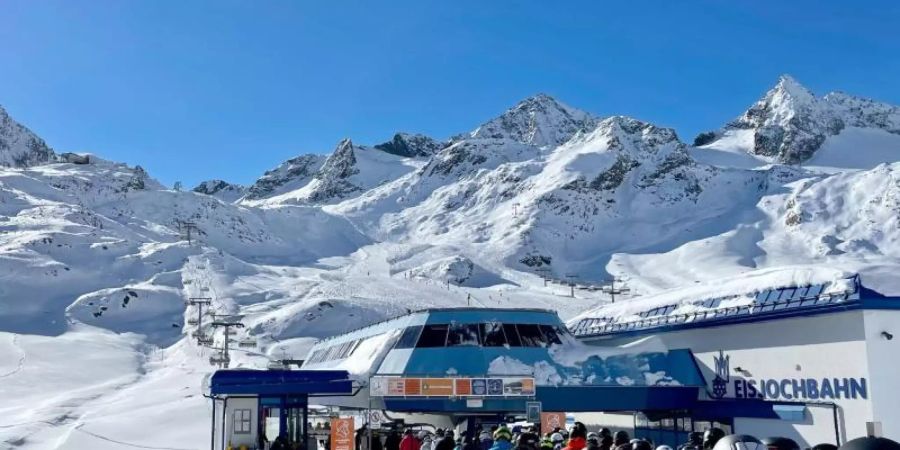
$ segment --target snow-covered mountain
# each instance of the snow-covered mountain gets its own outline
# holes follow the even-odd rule
[[[229,183],[223,180],[217,179],[213,179],[202,182],[191,190],[194,192],[213,196],[225,202],[233,202],[241,198],[246,194],[247,188],[241,185]]]
[[[497,117],[483,124],[467,135],[457,136],[457,140],[461,139],[466,136],[474,138],[506,139],[521,143],[540,147],[560,145],[580,131],[588,131],[596,125],[596,119],[588,113],[570,107],[545,94],[539,94],[524,100]]]
[[[43,140],[28,129],[11,118],[4,108],[0,105],[0,166],[13,167],[26,167],[48,162],[55,158],[55,153]]]
[[[392,141],[372,147],[354,145],[350,139],[345,139],[313,170],[314,166],[319,160],[306,155],[287,161],[274,170],[267,173],[251,187],[242,203],[250,205],[311,204],[320,205],[334,203],[360,194],[379,185],[390,182],[414,170],[440,146],[436,141],[421,135],[396,134]]]
[[[798,110],[806,117],[789,142],[806,142],[838,111],[844,128],[826,138],[807,162],[842,149],[854,131],[881,133],[886,156],[900,150],[894,142],[894,108],[834,93],[819,100],[785,81],[779,91],[741,128],[728,128],[699,150],[683,143],[674,130],[620,115],[599,119],[542,95],[522,102],[473,131],[442,141],[419,135],[398,134],[385,143],[370,146],[342,140],[330,155],[300,155],[269,171],[246,190],[215,179],[189,191],[167,189],[142,169],[81,154],[50,155],[44,162],[0,169],[0,393],[10,400],[1,410],[0,441],[18,448],[93,448],[99,443],[123,442],[132,447],[202,448],[207,442],[208,404],[198,391],[214,349],[198,346],[192,337],[197,310],[184,304],[189,297],[213,297],[212,312],[236,317],[246,325],[233,339],[246,344],[233,354],[232,366],[261,367],[271,358],[302,357],[315,339],[423,307],[464,305],[554,308],[566,320],[609,300],[601,291],[576,289],[574,299],[564,282],[595,283],[617,276],[641,297],[691,286],[713,286],[722,278],[737,280],[734,285],[785,283],[799,273],[821,277],[860,271],[867,285],[888,294],[900,294],[895,274],[900,267],[900,162],[831,173],[788,165],[729,165],[704,159],[734,131],[755,132],[780,122],[788,134]],[[207,325],[200,330],[221,346],[222,336]],[[34,384],[40,378],[58,382]]]
[[[703,133],[696,138],[694,144],[702,149],[730,152],[744,152],[768,162],[791,164],[805,163],[815,165],[842,167],[850,160],[856,160],[854,168],[871,167],[882,162],[890,162],[898,159],[897,146],[900,142],[900,108],[872,100],[837,92],[818,97],[791,77],[784,74],[775,86],[739,117],[718,131]]]

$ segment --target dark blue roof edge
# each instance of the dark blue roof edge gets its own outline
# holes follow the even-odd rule
[[[352,382],[347,371],[339,370],[263,370],[241,369],[227,369],[214,372],[210,379],[209,390],[211,395],[259,394],[257,395],[330,394],[339,395],[352,393]]]

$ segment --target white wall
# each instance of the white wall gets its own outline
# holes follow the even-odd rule
[[[226,446],[229,442],[234,449],[242,445],[246,445],[250,448],[255,448],[258,442],[258,413],[257,408],[259,399],[255,398],[229,398],[227,402],[225,421],[226,439]],[[251,428],[249,434],[235,434],[233,428],[233,423],[234,411],[238,409],[249,409],[251,412]]]
[[[751,435],[761,439],[765,437],[786,437],[794,440],[803,448],[808,448],[821,443],[835,443],[835,434],[832,407],[824,406],[811,406],[807,408],[807,418],[803,423],[766,419],[744,418],[736,418],[734,425],[735,432]],[[821,435],[823,439],[817,441],[813,440]]]
[[[721,349],[730,359],[730,378],[726,398],[734,398],[734,380],[830,378],[867,378],[869,399],[834,399],[840,407],[840,430],[843,441],[865,435],[865,423],[872,418],[872,398],[877,395],[874,387],[876,383],[884,389],[885,382],[871,376],[868,370],[866,335],[862,310],[812,316],[702,328],[656,334],[669,349],[687,348],[692,350],[707,383],[711,383],[715,375],[714,359]],[[793,435],[802,447],[835,440],[832,414],[829,408],[809,407],[805,421],[791,422],[777,420],[743,419],[735,422],[735,431],[760,437],[771,436],[776,431],[784,435]],[[601,345],[622,345],[624,339],[595,342]],[[805,401],[802,399],[777,399],[781,401]],[[894,404],[899,397],[895,393]]]
[[[869,310],[865,313],[865,332],[867,340],[867,351],[870,376],[870,393],[872,400],[872,420],[881,422],[884,436],[894,440],[900,440],[900,389],[897,379],[900,355],[900,311],[882,310]],[[891,340],[885,338],[881,332],[887,332],[894,336]]]

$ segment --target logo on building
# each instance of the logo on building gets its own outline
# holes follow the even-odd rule
[[[726,395],[728,383],[730,379],[730,372],[729,368],[730,356],[726,356],[721,349],[718,357],[714,356],[715,377],[712,383],[713,387],[712,392],[712,396],[717,399],[721,399]]]
[[[736,370],[742,375],[732,378],[730,372],[730,356],[719,350],[718,356],[713,355],[715,376],[712,382],[712,389],[708,394],[712,399],[719,400],[727,397],[730,385],[732,390],[731,394],[734,399],[795,400],[819,400],[868,399],[868,385],[866,377],[836,377],[832,374],[817,374],[813,377],[769,378],[751,378],[750,372],[740,367]],[[765,371],[778,371],[777,365],[767,365]]]

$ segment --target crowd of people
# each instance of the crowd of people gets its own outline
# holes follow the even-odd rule
[[[618,431],[614,433],[609,428],[602,428],[595,432],[589,432],[584,424],[576,422],[570,432],[560,427],[542,435],[536,427],[517,427],[510,428],[504,425],[493,426],[489,429],[477,428],[471,436],[464,432],[458,435],[452,430],[437,429],[434,433],[423,430],[406,429],[401,437],[397,431],[389,432],[382,442],[382,437],[375,433],[370,441],[366,428],[358,429],[356,449],[361,450],[675,450],[666,445],[654,446],[652,442],[644,439],[632,439],[626,431]],[[721,430],[715,428],[704,433],[692,433],[690,441],[679,447],[678,450],[711,450],[717,440],[725,435]]]
[[[656,445],[647,439],[633,438],[624,430],[613,432],[607,428],[602,428],[595,432],[589,431],[583,423],[576,422],[571,430],[558,428],[542,435],[536,427],[508,427],[504,425],[493,426],[489,429],[478,428],[470,436],[465,431],[458,435],[452,430],[436,429],[434,433],[424,430],[406,429],[401,436],[398,431],[391,431],[383,438],[374,432],[369,440],[369,431],[364,427],[357,432],[356,450],[751,450],[755,448],[771,450],[801,450],[793,440],[782,438],[771,438],[761,442],[750,436],[728,435],[720,428],[711,428],[702,433],[690,432],[688,441],[674,449],[667,445]],[[839,450],[834,444],[821,444],[807,450]],[[748,445],[751,441],[760,444],[756,447]]]

